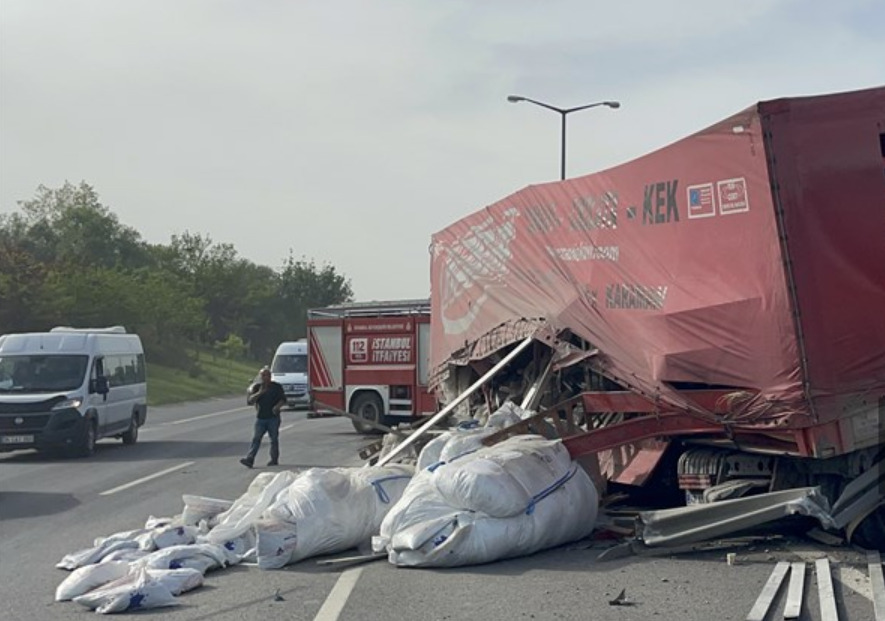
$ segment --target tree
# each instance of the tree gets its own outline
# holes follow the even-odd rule
[[[88,183],[66,184],[57,189],[40,186],[33,199],[18,202],[21,212],[0,216],[0,331],[43,330],[55,325],[96,326],[122,325],[140,334],[153,359],[186,366],[189,346],[243,343],[254,357],[268,359],[278,342],[304,337],[307,309],[352,300],[351,283],[332,266],[303,258],[296,261],[291,252],[280,271],[241,258],[232,244],[214,242],[208,235],[187,232],[172,236],[169,245],[145,243],[136,230],[121,223]]]
[[[9,231],[16,236],[21,246],[42,262],[111,267],[118,265],[137,267],[145,265],[149,255],[138,231],[120,223],[116,215],[100,202],[97,192],[84,181],[76,186],[66,181],[62,188],[52,189],[42,185],[38,187],[35,198],[18,202],[23,214],[13,216]]]
[[[285,319],[286,335],[281,340],[300,338],[306,335],[306,317],[309,309],[352,301],[353,292],[349,279],[338,273],[334,267],[328,264],[318,267],[313,259],[302,258],[296,261],[290,251],[280,275],[279,297],[287,311]]]

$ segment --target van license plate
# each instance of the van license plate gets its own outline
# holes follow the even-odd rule
[[[34,435],[13,435],[11,436],[4,436],[0,437],[0,443],[7,444],[25,444],[34,442]]]

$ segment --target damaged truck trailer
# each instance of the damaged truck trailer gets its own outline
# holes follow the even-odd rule
[[[690,503],[817,485],[830,500],[835,521],[849,540],[881,549],[885,543],[883,463],[885,421],[885,86],[859,91],[761,102],[706,129],[626,164],[570,180],[529,186],[457,222],[432,236],[431,389],[450,403],[522,341],[545,334],[458,406],[461,413],[476,417],[510,399],[537,412],[537,427],[562,437],[573,456],[590,459],[607,482],[641,487],[664,480]]]

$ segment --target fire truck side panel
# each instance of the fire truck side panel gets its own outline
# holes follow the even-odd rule
[[[343,386],[344,378],[342,340],[342,328],[341,321],[318,321],[309,327],[309,341],[308,360],[310,391],[317,406],[327,405],[341,409],[345,407]]]

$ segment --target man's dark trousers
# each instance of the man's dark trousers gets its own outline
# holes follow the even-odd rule
[[[249,462],[253,462],[259,450],[262,439],[265,433],[269,435],[271,444],[270,451],[270,460],[276,463],[279,459],[279,431],[281,420],[280,416],[276,416],[271,418],[256,418],[254,429],[254,433],[250,449],[246,457]]]

